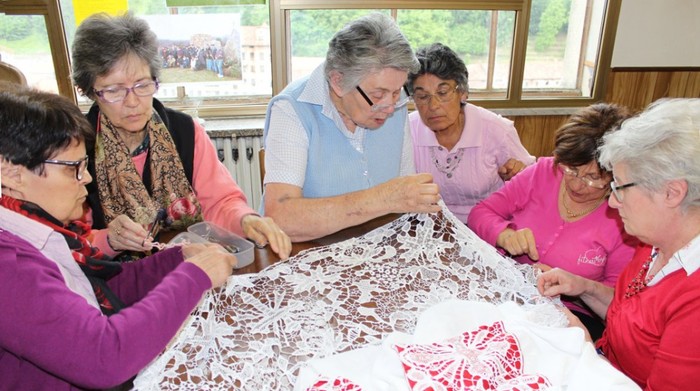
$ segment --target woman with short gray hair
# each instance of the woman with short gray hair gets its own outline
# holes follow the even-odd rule
[[[438,189],[429,174],[415,174],[407,112],[408,96],[404,89],[407,74],[416,70],[418,63],[408,42],[392,19],[385,14],[373,13],[352,21],[334,35],[329,44],[325,62],[316,68],[311,75],[293,82],[269,102],[264,132],[265,168],[264,214],[273,217],[295,242],[315,239],[390,213],[419,212],[436,212],[440,210]]]
[[[158,92],[161,59],[156,35],[146,21],[128,13],[116,16],[99,13],[86,18],[77,29],[72,49],[73,81],[83,95],[95,101],[87,115],[96,135],[94,143],[87,145],[89,160],[88,170],[95,181],[88,184],[90,217],[94,230],[93,243],[111,256],[118,256],[123,260],[139,259],[152,250],[160,226],[163,230],[180,231],[201,220],[212,222],[262,245],[269,245],[283,259],[291,253],[291,242],[272,219],[260,216],[248,206],[246,197],[218,158],[217,153],[203,126],[188,115],[165,107],[154,95]]]
[[[599,148],[601,164],[613,170],[609,205],[619,210],[626,231],[648,244],[639,246],[634,256],[619,278],[614,290],[599,283],[555,269],[545,273],[538,279],[538,287],[543,294],[549,296],[559,295],[578,296],[598,314],[606,319],[607,327],[596,347],[615,366],[645,389],[667,389],[682,390],[695,389],[700,381],[700,330],[697,326],[700,321],[700,214],[700,99],[670,99],[654,103],[638,116],[624,122],[619,130],[605,136],[603,145]]]

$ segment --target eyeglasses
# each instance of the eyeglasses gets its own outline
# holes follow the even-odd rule
[[[115,103],[124,100],[128,95],[131,92],[140,97],[145,97],[154,95],[158,91],[159,85],[157,78],[153,78],[153,80],[148,82],[138,83],[129,88],[121,86],[115,87],[109,87],[102,90],[97,90],[93,89],[94,93],[102,100],[108,103]]]
[[[405,92],[406,96],[399,99],[393,104],[375,104],[369,97],[361,88],[359,85],[355,87],[357,90],[370,106],[372,112],[382,111],[387,109],[391,107],[398,109],[404,106],[408,103],[409,99],[409,93],[407,87],[404,85],[402,89]],[[380,100],[384,100],[387,96],[383,96]]]
[[[439,90],[434,94],[430,94],[422,92],[414,93],[412,99],[416,106],[426,106],[431,103],[433,98],[435,98],[441,103],[445,103],[449,102],[453,99],[455,92],[459,90],[458,85],[447,90]]]
[[[608,181],[601,179],[592,179],[585,176],[581,177],[579,174],[578,170],[573,169],[563,164],[559,164],[559,167],[563,174],[576,178],[580,180],[588,186],[599,189],[604,189],[608,185]]]
[[[87,167],[89,159],[87,155],[82,159],[77,161],[55,160],[45,160],[44,163],[51,164],[62,165],[76,168],[75,169],[75,176],[78,181],[82,181],[84,173]]]
[[[623,202],[623,193],[621,190],[631,187],[635,186],[638,184],[634,182],[632,182],[624,184],[618,185],[614,179],[610,184],[610,185],[612,192],[616,198],[620,203]]]

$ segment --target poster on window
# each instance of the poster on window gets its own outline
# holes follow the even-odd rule
[[[227,14],[188,14],[166,15],[147,15],[143,16],[158,37],[160,58],[162,67],[161,78],[161,83],[167,83],[227,81],[241,81],[241,37],[240,14],[234,13]]]

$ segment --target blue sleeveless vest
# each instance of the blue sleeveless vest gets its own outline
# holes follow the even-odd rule
[[[364,154],[356,151],[331,119],[322,114],[322,105],[297,101],[307,84],[308,76],[290,84],[278,95],[271,100],[268,106],[263,137],[266,138],[269,128],[270,107],[278,100],[283,99],[291,103],[307,133],[309,145],[305,182],[303,186],[303,195],[307,198],[329,197],[370,188],[399,176],[407,111],[405,107],[395,111],[381,127],[367,132],[364,141]]]

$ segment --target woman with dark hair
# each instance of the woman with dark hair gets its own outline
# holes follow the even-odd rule
[[[624,232],[619,214],[607,205],[612,174],[596,162],[598,144],[606,133],[618,127],[629,115],[625,108],[600,102],[575,112],[556,132],[554,156],[540,159],[508,182],[505,186],[477,205],[470,214],[468,224],[482,239],[502,249],[520,263],[536,264],[543,270],[557,267],[612,287],[633,253],[637,240]],[[598,317],[581,304],[567,301],[566,305],[581,319],[595,338],[601,335],[604,325]]]
[[[89,160],[85,144],[94,134],[79,108],[65,98],[53,94],[0,86],[0,168],[3,194],[0,200],[0,341],[0,388],[16,390],[37,389],[51,390],[80,388],[99,389],[117,386],[134,376],[164,349],[208,289],[222,285],[231,273],[237,259],[218,245],[194,244],[166,249],[138,262],[125,263],[115,262],[85,239],[91,228],[83,221],[86,186],[93,178],[86,169]]]
[[[123,249],[139,252],[151,250],[152,244],[146,229],[161,209],[167,212],[168,229],[182,230],[199,221],[211,221],[261,245],[268,244],[283,259],[291,252],[291,241],[271,218],[260,216],[247,205],[246,197],[218,158],[216,152],[203,127],[187,115],[167,108],[153,96],[158,90],[161,64],[156,36],[145,21],[128,13],[120,16],[96,14],[85,19],[77,29],[72,49],[73,81],[80,91],[95,102],[87,115],[96,135],[95,142],[87,145],[90,162],[88,169],[95,180],[88,188],[95,244],[113,256]]]
[[[413,144],[416,171],[431,173],[448,208],[461,221],[466,223],[470,210],[479,202],[503,186],[504,182],[535,161],[521,144],[513,122],[485,109],[467,103],[468,93],[468,72],[464,63],[454,51],[439,42],[418,50],[416,55],[420,63],[420,70],[408,74],[408,86],[417,110],[409,115]]]

